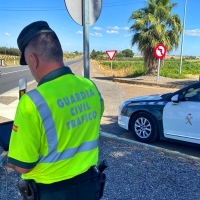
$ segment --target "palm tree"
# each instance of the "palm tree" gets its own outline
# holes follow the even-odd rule
[[[153,53],[154,47],[159,43],[164,44],[167,48],[168,53],[173,50],[178,48],[179,42],[179,38],[183,30],[182,24],[180,19],[177,14],[172,15],[172,10],[178,3],[170,3],[170,0],[148,0],[146,2],[147,6],[138,10],[133,12],[128,21],[134,20],[134,22],[130,29],[134,34],[133,34],[131,42],[132,46],[137,44],[139,49],[144,57],[144,61],[145,65],[148,69],[148,74],[154,74],[157,70],[157,60]]]

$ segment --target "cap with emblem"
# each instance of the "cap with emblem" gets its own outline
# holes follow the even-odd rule
[[[27,65],[26,60],[25,62],[24,52],[25,48],[31,39],[37,35],[37,34],[47,32],[54,32],[49,26],[47,22],[43,21],[36,21],[26,26],[20,33],[17,39],[17,43],[19,48],[21,52],[20,65]]]

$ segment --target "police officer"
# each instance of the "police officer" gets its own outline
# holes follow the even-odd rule
[[[100,122],[104,109],[104,103],[100,93],[94,83],[88,79],[74,75],[68,66],[64,66],[63,59],[63,52],[58,38],[56,34],[45,21],[38,21],[30,24],[23,29],[19,35],[17,40],[18,46],[21,52],[20,64],[29,66],[31,72],[38,84],[36,88],[22,96],[20,100],[17,108],[12,131],[9,149],[8,158],[9,165],[16,171],[22,174],[22,180],[34,180],[39,195],[38,199],[45,200],[94,200],[98,199],[98,183],[92,166],[98,165],[98,141],[100,129]]]

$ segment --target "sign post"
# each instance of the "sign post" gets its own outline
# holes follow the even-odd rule
[[[111,74],[113,77],[112,64],[112,59],[113,61],[115,54],[116,56],[117,50],[107,50],[106,53],[111,61]]]
[[[83,3],[83,46],[84,52],[83,50],[84,54],[84,77],[85,77],[89,79],[90,77],[90,71],[89,54],[89,0],[84,0]]]
[[[26,93],[27,87],[27,79],[25,78],[23,78],[19,80],[19,99]]]
[[[101,12],[102,6],[102,0],[64,0],[65,2],[66,7],[72,19],[77,23],[82,26],[83,26],[83,44],[84,64],[84,77],[88,78],[89,80],[90,76],[90,72],[89,51],[89,26],[95,23],[99,17]]]
[[[154,56],[159,59],[158,60],[157,75],[157,81],[159,81],[160,69],[160,59],[165,57],[166,53],[167,50],[165,45],[163,44],[157,44],[154,48]]]

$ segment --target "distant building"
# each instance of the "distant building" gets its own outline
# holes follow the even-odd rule
[[[138,58],[142,58],[144,56],[139,54],[134,54],[134,56],[132,57]]]

